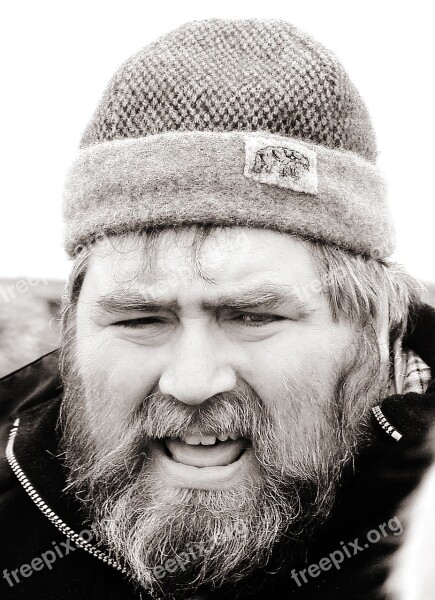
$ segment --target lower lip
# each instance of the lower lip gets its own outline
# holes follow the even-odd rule
[[[165,482],[172,487],[182,488],[212,490],[229,488],[238,484],[245,478],[250,465],[252,462],[252,448],[247,448],[238,459],[228,465],[207,467],[197,467],[177,462],[168,456],[166,452],[162,441],[157,441],[152,444],[150,459],[153,465],[159,472],[159,476],[164,478]]]

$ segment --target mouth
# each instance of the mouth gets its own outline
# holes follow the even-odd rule
[[[240,459],[246,448],[250,445],[250,441],[233,433],[221,435],[189,435],[182,438],[164,438],[163,443],[169,457],[176,462],[186,465],[202,468],[210,467],[227,466]]]
[[[161,477],[172,487],[204,489],[221,489],[230,487],[237,484],[246,475],[252,461],[251,440],[234,433],[230,432],[223,434],[193,434],[180,437],[168,437],[153,441],[153,454],[156,460],[155,465],[158,469]]]

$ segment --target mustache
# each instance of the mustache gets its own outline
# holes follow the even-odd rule
[[[139,428],[141,435],[151,439],[161,439],[167,437],[183,437],[189,435],[223,435],[230,432],[249,439],[255,438],[259,431],[265,431],[271,422],[271,414],[259,397],[253,390],[245,389],[237,389],[230,392],[219,393],[198,405],[188,405],[183,403],[171,396],[165,395],[157,390],[145,398],[133,415],[133,427]]]
[[[229,432],[250,440],[260,467],[266,471],[271,470],[271,479],[276,458],[276,438],[271,411],[253,390],[238,388],[229,392],[219,393],[198,405],[186,405],[172,396],[162,394],[157,388],[132,411],[115,445],[101,455],[94,445],[93,436],[99,432],[96,428],[91,433],[82,419],[80,404],[77,400],[78,387],[69,386],[61,425],[62,437],[62,453],[69,470],[67,489],[76,488],[84,501],[83,490],[87,490],[86,497],[91,500],[101,485],[106,490],[109,470],[112,494],[114,498],[138,478],[143,471],[151,442],[156,439],[171,438],[202,434],[224,435]],[[85,470],[77,465],[76,448],[80,448],[80,461],[85,456],[89,457]]]

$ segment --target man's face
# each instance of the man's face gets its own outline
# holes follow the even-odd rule
[[[373,380],[373,356],[368,365],[359,336],[350,324],[332,319],[327,298],[319,291],[317,267],[304,242],[270,231],[232,228],[215,231],[193,252],[189,231],[182,236],[169,231],[158,238],[151,261],[136,235],[115,246],[105,240],[94,250],[77,305],[75,342],[67,361],[65,405],[70,443],[72,483],[89,489],[87,500],[96,518],[106,522],[102,536],[117,552],[129,552],[128,561],[137,575],[152,585],[149,562],[173,549],[179,554],[195,540],[213,544],[234,554],[226,575],[241,578],[248,560],[255,567],[286,531],[298,532],[313,519],[323,518],[330,508],[337,479],[356,442],[358,428],[379,388],[379,380]],[[203,557],[192,577],[202,572],[202,582],[216,582],[217,562]],[[243,536],[219,541],[218,534],[236,527]],[[158,583],[163,586],[172,577],[167,571]],[[174,575],[177,580],[187,577],[185,568]],[[348,399],[340,396],[345,381]],[[352,410],[341,406],[345,401],[353,403]],[[224,558],[219,571],[225,575]]]

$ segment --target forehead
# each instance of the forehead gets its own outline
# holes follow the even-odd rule
[[[163,230],[152,242],[144,236],[132,234],[118,238],[100,240],[93,250],[84,282],[99,294],[113,291],[126,290],[146,291],[154,296],[169,297],[175,293],[204,298],[208,290],[212,293],[217,290],[233,289],[238,286],[268,282],[286,285],[295,290],[307,290],[318,277],[316,266],[307,244],[302,240],[275,231],[234,227],[213,229],[203,238],[194,229],[174,230]]]

